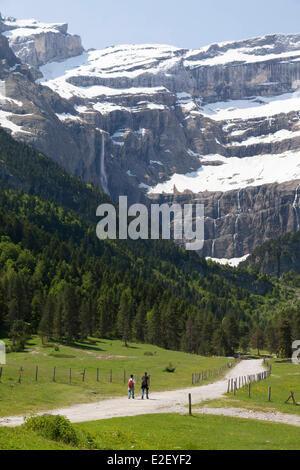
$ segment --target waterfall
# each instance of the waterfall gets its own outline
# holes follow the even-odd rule
[[[234,255],[237,256],[236,250],[237,246],[238,230],[238,225],[240,214],[238,214],[236,219],[235,222],[235,232],[233,237],[234,241]]]
[[[215,248],[215,240],[216,242],[215,238],[212,242],[212,250],[211,257],[214,258]]]
[[[215,244],[216,240],[218,237],[217,223],[216,219],[213,219],[214,227],[214,237],[212,241],[212,252],[211,257],[214,258],[215,250]],[[217,201],[217,220],[220,219],[220,202],[221,196]]]
[[[300,227],[299,210],[298,192],[298,190],[300,186],[300,183],[296,188],[295,192],[295,196],[293,204],[293,209],[295,212],[296,221],[297,227],[297,231],[298,231]]]
[[[240,196],[241,189],[239,189],[237,193],[237,209],[239,213],[241,211]]]
[[[102,145],[101,152],[100,171],[101,172],[100,179],[102,188],[105,193],[109,195],[108,182],[107,176],[105,168],[105,141],[104,134],[102,131]]]
[[[220,216],[220,199],[222,198],[219,198],[217,202],[217,217],[219,220]]]
[[[218,237],[217,230],[216,220],[214,219],[213,221],[214,225],[214,238],[212,242],[212,258],[214,258],[215,250],[215,246],[216,238]]]
[[[237,256],[236,250],[237,246],[238,232],[238,225],[240,216],[241,208],[240,194],[242,190],[243,189],[239,189],[237,193],[237,216],[235,222],[235,226],[233,238],[234,244],[234,255]]]

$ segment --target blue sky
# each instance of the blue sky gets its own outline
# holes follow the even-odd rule
[[[180,0],[152,0],[145,2],[138,0],[104,0],[53,0],[49,1],[31,0],[0,0],[0,11],[5,15],[15,16],[19,18],[34,18],[47,22],[68,22],[70,31],[81,35],[85,47],[103,48],[110,45],[124,43],[163,43],[188,48],[196,48],[214,42],[241,39],[277,32],[288,33],[300,32],[299,20],[300,16],[300,0]]]

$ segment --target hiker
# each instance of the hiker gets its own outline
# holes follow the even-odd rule
[[[145,374],[142,378],[142,383],[141,388],[142,390],[142,394],[141,398],[144,399],[144,394],[146,390],[146,398],[149,399],[149,390],[150,378],[147,374],[147,372],[145,372]]]
[[[132,399],[134,399],[134,389],[135,381],[133,377],[133,375],[131,375],[128,383],[128,399],[130,399],[132,395]]]

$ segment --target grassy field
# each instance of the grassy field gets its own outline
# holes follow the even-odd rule
[[[279,362],[280,359],[270,361],[272,365],[272,374],[268,379],[255,383],[251,383],[251,398],[248,397],[248,386],[238,390],[235,397],[233,392],[226,394],[226,398],[203,402],[193,407],[200,407],[209,405],[211,407],[239,407],[256,410],[264,410],[275,409],[283,413],[300,414],[300,406],[293,405],[291,399],[288,404],[285,402],[293,390],[296,401],[300,403],[300,365],[284,362]],[[271,386],[271,402],[268,401],[268,390]]]
[[[268,450],[277,449],[296,450],[300,449],[300,429],[292,426],[217,416],[195,416],[191,417],[173,414],[158,414],[125,418],[116,418],[108,420],[77,424],[75,428],[91,433],[100,449],[141,449],[164,450],[178,449],[189,450]]]
[[[59,350],[55,351],[54,344],[43,346],[38,337],[34,337],[28,344],[24,353],[7,353],[7,363],[4,367],[0,384],[0,416],[4,416],[35,412],[78,403],[97,401],[105,397],[122,395],[127,393],[127,380],[132,372],[138,383],[146,370],[151,376],[151,390],[155,391],[175,389],[190,386],[192,373],[210,369],[217,369],[229,362],[229,358],[215,357],[204,357],[173,351],[165,350],[152,345],[130,344],[126,348],[121,341],[113,340],[92,340],[70,346],[59,345]],[[176,368],[174,373],[164,372],[165,367],[171,362]],[[19,371],[22,366],[23,373],[19,384]],[[36,374],[36,366],[38,366],[38,381],[35,380]],[[97,368],[99,368],[99,382],[97,382]],[[53,372],[55,366],[55,383],[53,379]],[[71,367],[71,383],[68,379]],[[86,370],[84,383],[82,372]],[[110,382],[110,373],[112,369],[112,382]],[[124,385],[124,370],[126,383]]]
[[[23,427],[11,428],[0,427],[0,450],[64,450],[73,449],[72,447],[66,444],[58,442],[45,438],[34,432],[29,431],[24,429]]]
[[[160,450],[300,450],[300,429],[292,426],[217,416],[184,416],[173,414],[161,414],[159,415],[148,415],[126,418],[116,418],[107,420],[76,424],[73,427],[80,432],[87,432],[92,436],[97,448],[101,450],[139,450],[143,449]],[[15,429],[5,428],[0,428],[0,449],[51,449],[72,449],[71,446],[42,437],[35,432],[26,430],[23,426]]]

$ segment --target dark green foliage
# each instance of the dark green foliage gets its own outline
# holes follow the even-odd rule
[[[23,351],[25,347],[26,341],[28,340],[29,336],[29,329],[28,327],[23,320],[19,319],[20,320],[14,320],[11,326],[10,332],[10,336],[12,343],[11,350],[17,352]]]
[[[255,270],[258,272],[280,277],[285,273],[286,281],[291,280],[294,284],[296,278],[295,274],[300,275],[300,231],[284,234],[275,240],[271,240],[263,244],[261,247],[257,248],[247,260],[243,262],[242,266]],[[297,279],[299,288],[300,285],[300,279],[298,275]]]
[[[260,350],[263,349],[265,343],[264,338],[263,332],[259,329],[256,329],[253,333],[251,337],[251,344],[252,348],[257,349],[258,356],[260,354]]]
[[[46,414],[39,416],[33,416],[26,418],[24,427],[28,429],[37,432],[42,435],[42,436],[55,441],[59,441],[76,446],[78,445],[79,441],[78,437],[75,430],[72,425],[68,419],[62,416],[58,415],[53,415]]]
[[[97,240],[95,213],[98,204],[109,199],[102,192],[68,174],[54,162],[25,145],[17,142],[0,130],[0,190],[0,327],[9,330],[15,348],[23,348],[29,333],[38,333],[44,338],[68,342],[94,335],[123,339],[125,344],[133,340],[152,343],[170,349],[179,349],[198,354],[234,354],[242,343],[246,348],[250,333],[260,322],[262,331],[276,320],[257,315],[263,305],[279,303],[285,294],[266,277],[244,269],[238,270],[208,262],[193,252],[185,252],[169,241],[127,240],[103,241]],[[289,315],[293,317],[292,334],[298,334],[300,321],[294,312]],[[7,170],[11,176],[4,178],[1,169]]]
[[[26,418],[23,426],[28,430],[35,432],[48,439],[55,441],[60,442],[84,449],[97,449],[97,446],[92,436],[88,433],[76,430],[68,419],[60,415],[53,415],[46,414],[39,416],[35,415]]]
[[[164,370],[166,372],[170,373],[174,373],[176,369],[176,366],[175,368],[171,362],[166,367]]]
[[[278,342],[279,350],[281,354],[281,356],[287,358],[291,357],[292,351],[292,337],[291,326],[290,322],[287,317],[286,317],[282,314],[280,317],[278,324]]]

